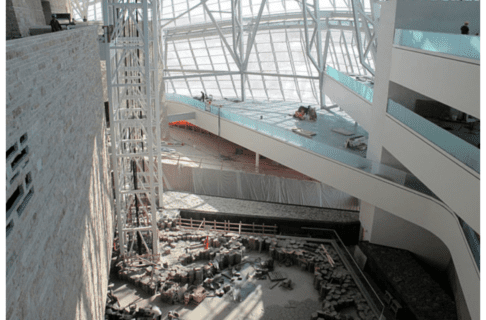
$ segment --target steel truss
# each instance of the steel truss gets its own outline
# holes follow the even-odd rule
[[[231,22],[232,24],[231,29],[232,33],[233,47],[231,47],[221,29],[221,28],[206,4],[206,0],[201,2],[205,11],[208,15],[217,31],[217,32],[238,68],[241,79],[241,86],[240,97],[243,102],[245,99],[245,94],[246,74],[250,53],[251,53],[256,35],[262,15],[264,9],[266,4],[266,0],[262,0],[258,15],[255,20],[250,23],[249,29],[249,34],[247,38],[246,52],[244,49],[244,28],[243,19],[242,0],[231,0]]]
[[[307,4],[307,0],[302,0],[302,7],[304,27],[305,41],[306,53],[319,74],[319,101],[321,108],[325,108],[325,69],[329,47],[330,32],[329,27],[329,14],[322,13],[319,8],[319,0],[314,0],[313,5]],[[314,25],[311,39],[309,41],[310,24]],[[322,46],[322,33],[325,32],[325,40],[324,49]],[[312,22],[310,23],[308,17],[312,17]],[[322,21],[322,17],[327,20]]]
[[[376,64],[377,40],[377,36],[376,32],[377,28],[377,20],[375,16],[375,10],[374,1],[371,2],[372,5],[371,16],[364,11],[363,4],[360,0],[351,0],[352,4],[354,21],[355,33],[360,62],[374,77],[375,71],[365,59],[371,54],[371,58],[375,66]],[[360,26],[363,26],[365,31],[365,37],[362,37],[360,30]],[[370,24],[374,28],[370,29]]]
[[[158,0],[106,0],[102,3],[105,28],[105,43],[108,54],[106,61],[107,86],[110,106],[110,130],[112,145],[112,166],[114,177],[119,245],[121,256],[131,255],[134,242],[138,242],[139,253],[158,258],[157,208],[162,206],[162,195],[163,191],[160,146],[160,103],[165,98],[159,95],[159,85],[163,86],[162,71],[159,75],[160,61],[158,9]]]
[[[229,61],[225,56],[229,71],[204,70],[199,68],[196,55],[191,51],[195,68],[184,68],[178,53],[176,53],[178,63],[182,69],[172,68],[163,70],[171,74],[166,77],[174,87],[173,80],[183,79],[191,92],[187,79],[199,78],[205,87],[206,79],[230,74],[232,86],[236,88],[233,76],[240,74],[241,78],[241,99],[245,100],[245,91],[249,90],[252,97],[252,88],[246,79],[248,75],[261,75],[264,82],[263,76],[274,76],[280,79],[285,77],[314,79],[319,80],[319,88],[315,88],[312,81],[312,90],[317,93],[314,97],[324,109],[325,107],[325,69],[328,52],[332,59],[331,65],[341,70],[337,64],[344,64],[346,73],[361,74],[370,66],[370,55],[364,55],[362,59],[364,63],[358,62],[362,67],[355,65],[356,60],[355,53],[358,41],[356,37],[370,31],[369,26],[364,27],[362,23],[356,26],[353,13],[339,13],[322,10],[319,6],[319,1],[314,1],[310,4],[305,1],[297,0],[301,7],[302,13],[262,16],[264,6],[269,4],[262,1],[257,17],[241,17],[241,0],[231,0],[231,20],[216,21],[213,14],[220,11],[210,11],[205,0],[201,2],[203,9],[208,17],[209,22],[166,29],[165,36],[166,45],[170,40],[176,47],[176,40],[183,43],[185,39],[191,48],[191,39],[201,38],[206,44],[206,37],[217,35],[221,40],[223,48],[231,57]],[[274,30],[284,30],[287,38],[287,30],[299,29],[304,31],[304,51],[307,58],[318,73],[318,77],[293,74],[285,74],[280,72],[274,47],[273,40],[269,41],[273,52],[276,73],[266,72],[262,67],[255,38],[257,31]],[[260,70],[248,70],[248,60],[253,47]],[[164,25],[171,23],[185,14],[189,14],[197,5],[178,15]],[[292,48],[288,46],[289,63],[295,71],[295,66],[292,56]],[[249,34],[245,52],[243,37],[245,30]],[[353,37],[347,41],[343,31],[353,32]],[[340,32],[340,39],[333,38],[331,32]],[[237,67],[239,71],[230,71],[232,62]],[[285,91],[280,84],[280,91],[285,101]],[[266,87],[264,83],[266,95],[270,99]],[[232,37],[232,44],[227,40],[228,37]],[[298,89],[298,83],[296,79],[294,84]],[[341,51],[339,59],[337,51]],[[270,31],[270,40],[272,35]]]

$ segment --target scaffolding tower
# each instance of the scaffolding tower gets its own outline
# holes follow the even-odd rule
[[[157,209],[162,206],[162,197],[163,191],[160,140],[160,103],[163,98],[158,94],[164,92],[162,74],[159,70],[159,49],[158,0],[104,0],[103,7],[105,52],[107,53],[106,63],[107,88],[109,99],[110,127],[112,154],[112,163],[118,231],[119,246],[121,256],[130,256],[134,251],[134,244],[137,243],[138,253],[158,259]]]

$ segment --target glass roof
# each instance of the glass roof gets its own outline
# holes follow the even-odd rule
[[[218,25],[218,29],[214,24],[199,0],[163,0],[161,4],[160,24],[163,28],[164,73],[167,92],[191,96],[200,95],[201,90],[218,98],[241,98],[241,77],[238,66],[218,33],[219,27],[229,45],[233,44],[231,0],[209,0],[205,3]],[[319,103],[319,73],[306,54],[305,33],[302,15],[302,2],[294,0],[267,0],[251,52],[248,59],[246,82],[246,98],[258,100],[277,100]],[[330,36],[326,64],[346,74],[371,75],[360,63],[353,22],[351,0],[319,0],[319,7],[321,14],[329,18]],[[242,0],[242,11],[244,52],[246,52],[247,40],[260,10],[261,0]],[[83,1],[72,0],[75,19],[80,19],[86,15],[89,20],[102,20],[101,0]],[[363,0],[364,10],[370,12],[371,0]],[[326,37],[326,29],[321,33],[323,48]],[[373,61],[367,57],[366,62],[374,68]],[[312,35],[313,27],[309,27],[309,40]],[[308,5],[313,6],[314,0],[308,0]],[[220,75],[209,75],[215,72],[225,73]],[[311,54],[316,55],[314,45]],[[308,21],[313,23],[309,16]]]

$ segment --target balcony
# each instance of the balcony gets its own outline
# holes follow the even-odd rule
[[[480,37],[471,35],[453,34],[420,31],[414,30],[410,30],[396,29],[394,43],[395,45],[413,48],[434,53],[438,53],[476,60],[480,61]]]
[[[394,47],[392,51],[392,65],[389,80],[480,119],[479,107],[480,103],[480,64],[479,37],[475,36],[406,30],[397,29],[395,34]]]

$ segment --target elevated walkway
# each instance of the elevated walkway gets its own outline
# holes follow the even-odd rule
[[[255,122],[241,116],[236,117],[226,110],[220,110],[213,106],[207,112],[201,102],[185,97],[168,96],[169,104],[169,113],[196,112],[196,119],[190,121],[204,129],[274,160],[284,165],[389,212],[430,231],[443,241],[450,251],[468,306],[472,319],[479,319],[480,301],[479,297],[480,287],[480,273],[458,218],[450,208],[438,199],[426,188],[411,177],[391,168],[381,165],[339,149],[313,143],[310,138],[294,139],[297,135],[290,131],[281,137],[277,134],[283,130],[267,125],[259,127]]]
[[[470,226],[478,233],[480,232],[480,177],[479,173],[470,168],[425,138],[421,136],[391,115],[387,114],[384,127],[386,133],[383,138],[383,146],[393,154],[424,183],[448,206]],[[467,153],[466,148],[458,148],[459,152]],[[417,162],[417,154],[425,160]]]
[[[480,158],[479,149],[391,100],[388,105],[387,121],[384,127],[383,142],[387,150],[393,150],[393,154],[399,156],[400,161],[430,188],[431,192],[445,203],[479,234],[479,212]],[[373,90],[371,86],[360,82],[328,66],[326,70],[326,94],[365,129],[369,129],[372,124],[372,106]],[[396,73],[397,83],[404,85],[416,85],[417,79],[407,79],[408,83],[404,84],[406,76],[402,77],[405,73],[413,77],[418,76],[414,69],[404,65],[400,71],[391,71]],[[420,69],[429,76],[433,72],[448,73],[447,77],[448,85],[456,87],[461,84],[454,80],[450,70],[444,65],[440,71],[428,72],[425,66]],[[439,78],[445,74],[437,74],[434,83],[424,87],[430,88],[439,86]],[[471,83],[474,96],[467,99],[479,99],[479,92],[474,92],[475,88],[479,89],[479,85]],[[449,90],[448,95],[453,96],[456,102],[464,95],[450,94],[454,90]],[[456,69],[462,74],[468,70],[466,65]],[[477,69],[470,76],[479,75],[479,62],[477,62]],[[416,154],[421,155],[425,161],[416,161]],[[435,63],[443,63],[442,58],[435,58]],[[475,110],[479,110],[478,106],[479,100],[473,106]],[[470,111],[463,108],[464,113]],[[454,184],[449,183],[454,180]]]

